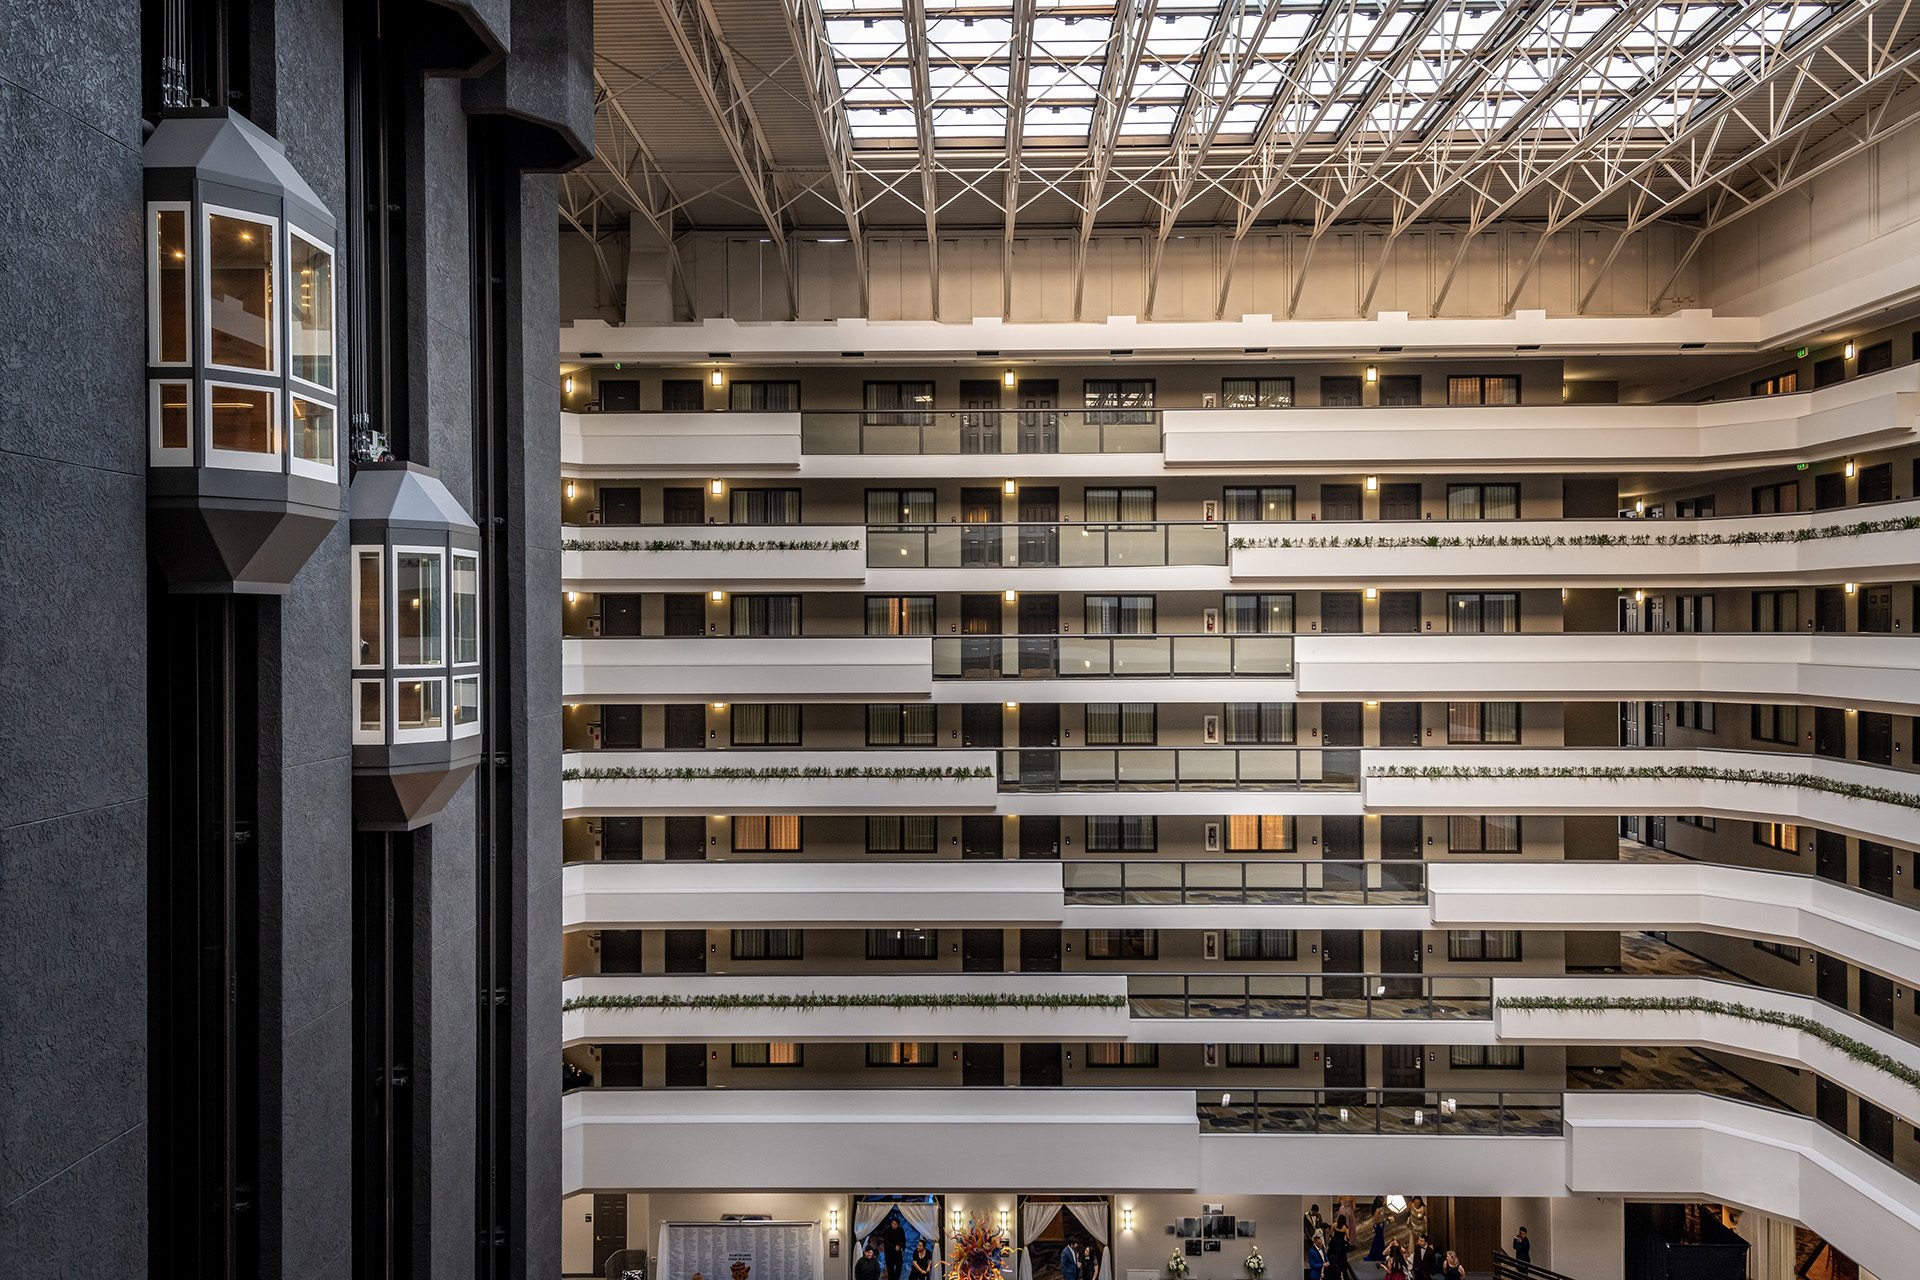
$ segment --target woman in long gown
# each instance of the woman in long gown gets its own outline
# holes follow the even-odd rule
[[[1372,1236],[1369,1250],[1364,1260],[1383,1264],[1386,1260],[1386,1212],[1384,1207],[1375,1206],[1372,1216]]]

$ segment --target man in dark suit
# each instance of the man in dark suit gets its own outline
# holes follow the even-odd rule
[[[854,1265],[854,1280],[879,1280],[880,1267],[874,1246],[870,1242],[864,1250],[863,1255]]]
[[[906,1255],[906,1232],[898,1212],[889,1215],[881,1230],[881,1235],[885,1260],[886,1280],[899,1280]]]
[[[1418,1236],[1412,1256],[1412,1271],[1414,1280],[1429,1280],[1439,1274],[1441,1266],[1439,1253],[1431,1244],[1428,1236],[1423,1233]]]
[[[1526,1227],[1519,1227],[1516,1235],[1512,1241],[1512,1256],[1523,1268],[1530,1264],[1530,1242]]]

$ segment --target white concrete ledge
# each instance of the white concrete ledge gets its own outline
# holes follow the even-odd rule
[[[1506,1002],[1515,997],[1699,1000],[1805,1019],[1884,1054],[1909,1067],[1920,1067],[1920,1047],[1887,1029],[1809,997],[1739,984],[1691,977],[1496,978],[1496,1028],[1500,1043],[1568,1045],[1679,1045],[1711,1048],[1810,1070],[1915,1123],[1920,1123],[1920,1089],[1885,1071],[1859,1061],[1805,1030],[1704,1010],[1591,1009],[1567,1010],[1513,1008]]]
[[[564,930],[710,927],[864,927],[879,919],[898,927],[1058,925],[1063,914],[1062,863],[1050,861],[980,860],[923,862],[585,862],[568,864],[563,871],[563,926]]]
[[[1891,900],[1814,877],[1692,862],[1515,862],[1509,863],[1433,863],[1427,870],[1433,926],[1586,930],[1699,930],[1801,945],[1843,958],[1912,986],[1920,986],[1920,913]]]
[[[660,550],[561,550],[562,585],[567,591],[732,590],[859,586],[866,578],[866,528],[861,525],[790,525],[594,526],[563,526],[563,542],[684,544]],[[807,544],[806,550],[765,544]]]
[[[1636,1199],[1699,1199],[1734,1203],[1802,1224],[1833,1241],[1864,1268],[1881,1277],[1905,1274],[1920,1251],[1920,1184],[1810,1118],[1698,1094],[1595,1091],[1566,1094],[1567,1142],[1566,1186],[1576,1194],[1623,1195]]]
[[[1018,1040],[1049,1041],[1122,1040],[1127,1034],[1127,1008],[1119,1006],[1020,1007],[1002,1006],[791,1008],[776,1007],[576,1009],[562,1014],[563,1043],[632,1043],[802,1041],[816,1042]],[[654,997],[739,996],[975,997],[1008,995],[1042,997],[1059,995],[1100,999],[1126,998],[1125,975],[1087,974],[906,974],[877,972],[869,976],[698,975],[692,976],[591,975],[569,979],[563,985],[564,998],[634,995]]]
[[[584,778],[562,781],[562,803],[564,816],[671,814],[977,813],[994,811],[998,787],[994,776],[955,778],[782,777],[762,778]],[[573,752],[562,757],[565,770],[775,770],[897,768],[914,769],[993,769],[997,763],[994,751],[785,751]]]
[[[1709,815],[1738,820],[1771,820],[1808,825],[1911,848],[1920,847],[1920,809],[1795,785],[1682,777],[1379,776],[1375,771],[1389,768],[1487,770],[1681,769],[1746,770],[1809,775],[1834,784],[1881,788],[1907,795],[1920,794],[1920,775],[1802,753],[1650,748],[1460,748],[1371,750],[1364,753],[1362,786],[1368,813],[1623,814]]]
[[[660,473],[787,474],[799,470],[801,455],[801,421],[799,412],[727,412],[704,413],[561,413],[561,470],[566,477],[617,476]]]
[[[562,1194],[583,1190],[804,1190],[925,1185],[937,1166],[937,1185],[954,1190],[1003,1190],[1010,1186],[1186,1190],[1199,1185],[1200,1159],[1194,1093],[1180,1090],[1000,1090],[982,1088],[874,1090],[575,1091],[562,1097]]]
[[[1909,579],[1920,575],[1920,529],[1897,529],[1786,542],[1674,543],[1698,535],[1729,537],[1848,527],[1866,522],[1920,517],[1920,500],[1823,511],[1683,521],[1562,520],[1309,523],[1305,524],[1237,523],[1230,528],[1229,569],[1235,585],[1446,587],[1465,583],[1549,586],[1824,585]],[[1611,539],[1610,545],[1572,544],[1571,539]]]
[[[931,637],[710,637],[595,637],[563,639],[562,693],[564,700],[595,703],[681,703],[714,701],[823,702],[926,701],[932,696]]]
[[[1302,635],[1295,640],[1296,683],[1300,697],[1438,700],[1475,697],[1540,701],[1661,699],[1833,705],[1911,715],[1920,710],[1920,636],[1793,633],[1644,634],[1530,633],[1490,635]]]

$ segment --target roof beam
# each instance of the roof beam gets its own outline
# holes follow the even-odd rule
[[[1019,206],[1023,139],[1036,0],[1013,0],[1009,52],[1009,78],[1007,99],[1006,142],[1007,167],[1003,197],[1003,319],[1012,320],[1013,249]]]
[[[933,125],[929,44],[924,0],[903,0],[903,19],[909,56],[912,105],[915,119],[921,181],[921,200],[927,241],[931,315],[937,321],[940,317],[940,291],[938,217],[938,181],[935,166],[935,133]]]
[[[611,179],[627,199],[632,210],[644,220],[664,246],[672,272],[679,281],[693,319],[699,318],[694,288],[681,259],[673,230],[673,207],[679,202],[669,182],[624,108],[596,66],[594,71],[597,114],[603,111],[607,119],[604,133],[596,126],[596,148]],[[653,192],[656,184],[667,199],[663,207],[656,210]],[[629,174],[638,166],[644,191],[636,189]],[[622,151],[630,146],[633,150],[623,157]]]
[[[1158,0],[1117,0],[1099,87],[1089,130],[1089,149],[1076,256],[1073,313],[1075,320],[1081,319],[1088,248],[1109,175],[1132,87]]]
[[[780,261],[790,309],[797,316],[797,291],[790,242],[781,209],[782,197],[771,166],[771,153],[765,143],[720,28],[706,0],[654,0],[685,67],[722,140],[773,243]]]
[[[783,5],[790,37],[805,83],[807,95],[821,139],[834,191],[852,245],[863,313],[869,309],[869,273],[867,248],[860,210],[861,200],[857,171],[854,165],[852,139],[836,71],[832,44],[827,34],[820,0],[784,0]]]

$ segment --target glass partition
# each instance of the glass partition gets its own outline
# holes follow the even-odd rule
[[[442,556],[438,553],[398,550],[395,557],[397,601],[396,636],[396,663],[402,666],[438,665],[443,661],[442,640]]]
[[[334,332],[332,256],[328,250],[296,229],[289,229],[289,337],[291,375],[329,390],[334,386]]]
[[[227,210],[209,211],[207,217],[207,244],[209,362],[217,366],[266,372],[276,371],[274,292],[275,240],[277,224],[274,220]]]

